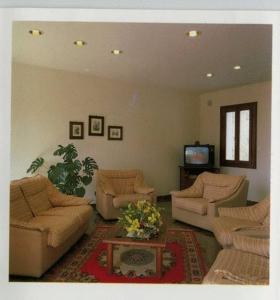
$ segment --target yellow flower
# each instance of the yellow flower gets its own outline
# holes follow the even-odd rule
[[[128,222],[131,223],[132,223],[132,221],[130,217],[126,215],[125,217]]]

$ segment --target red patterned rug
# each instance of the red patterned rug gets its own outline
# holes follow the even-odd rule
[[[114,266],[112,275],[108,275],[106,261],[106,245],[102,241],[110,231],[113,226],[107,225],[97,226],[92,236],[85,236],[52,268],[43,276],[42,281],[61,282],[88,282],[133,283],[201,283],[207,271],[207,269],[198,243],[194,231],[182,229],[169,229],[167,232],[167,246],[163,254],[163,275],[160,279],[154,275],[155,271],[155,256],[152,249],[144,248],[139,249],[135,248],[122,246],[114,248]]]

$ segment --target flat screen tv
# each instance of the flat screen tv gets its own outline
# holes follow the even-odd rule
[[[194,168],[210,168],[214,167],[214,162],[215,164],[214,157],[215,149],[214,145],[211,145],[208,144],[204,145],[185,145],[184,148],[184,163],[185,167]]]

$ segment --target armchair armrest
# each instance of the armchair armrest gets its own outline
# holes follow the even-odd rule
[[[136,176],[134,184],[134,192],[136,193],[145,194],[149,194],[154,192],[154,188],[150,187],[146,184],[142,173],[140,171]]]
[[[28,222],[12,219],[10,221],[10,226],[14,228],[26,229],[27,230],[39,231],[41,232],[48,231],[48,227],[42,226],[44,225],[37,224],[33,224]]]
[[[203,196],[201,192],[194,186],[190,186],[192,187],[179,191],[172,191],[170,192],[172,196],[174,196],[178,198],[201,198]]]
[[[203,183],[201,177],[201,175],[199,175],[195,181],[193,185],[186,189],[179,191],[170,191],[171,195],[180,198],[202,198],[203,196]]]
[[[97,183],[100,187],[103,192],[107,195],[110,195],[114,197],[116,196],[116,192],[115,192],[113,187],[109,180],[108,181],[106,177],[99,174],[98,178],[98,182]]]
[[[152,188],[144,184],[142,185],[136,186],[134,189],[134,190],[136,193],[145,194],[149,194],[154,192],[154,188]]]

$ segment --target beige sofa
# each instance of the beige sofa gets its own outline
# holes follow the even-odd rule
[[[215,174],[208,172],[204,172],[196,178],[194,183],[191,187],[184,190],[171,192],[172,198],[172,217],[177,220],[212,231],[212,221],[214,217],[218,215],[218,208],[223,207],[242,206],[246,205],[249,182],[242,176],[236,176],[221,174]]]
[[[220,251],[215,261],[206,275],[203,280],[203,284],[232,284],[265,285],[269,284],[269,238],[259,238],[242,235],[233,235],[233,247],[230,249],[224,249]]]
[[[83,234],[87,230],[89,222],[92,216],[92,208],[86,199],[65,195],[59,192],[47,178],[39,175],[36,176],[12,181],[10,187],[10,274],[37,277],[39,277],[65,253]]]
[[[154,189],[146,185],[144,181],[143,173],[139,170],[98,170],[96,173],[96,209],[101,215],[104,219],[117,219],[120,213],[120,208],[124,208],[131,202],[136,202],[139,200],[147,200],[155,203],[156,199]]]
[[[264,199],[258,203],[252,206],[245,207],[223,208],[219,208],[219,217],[213,218],[213,232],[217,240],[222,246],[224,248],[231,248],[233,241],[233,236],[237,234],[247,235],[251,236],[260,237],[265,237],[269,234],[270,220],[270,198],[269,196]]]

